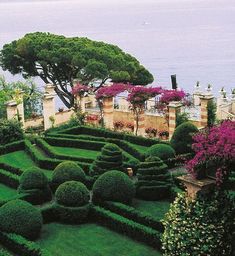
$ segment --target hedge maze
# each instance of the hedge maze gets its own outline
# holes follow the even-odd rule
[[[0,204],[6,207],[3,212],[0,207],[0,217],[9,215],[8,221],[11,222],[10,216],[14,215],[11,204],[24,209],[17,218],[11,217],[18,229],[14,230],[9,229],[12,223],[7,223],[0,231],[0,244],[18,255],[43,256],[54,255],[51,251],[40,247],[40,229],[45,225],[56,222],[69,224],[94,223],[107,227],[112,230],[144,244],[156,249],[156,253],[161,247],[160,241],[163,227],[158,218],[145,213],[133,207],[132,202],[135,196],[144,200],[171,200],[174,185],[167,169],[175,165],[180,160],[171,156],[164,161],[157,157],[145,157],[148,148],[159,143],[159,141],[115,132],[103,129],[80,126],[71,128],[48,131],[43,137],[30,137],[0,147],[0,200]],[[31,226],[36,227],[33,231],[26,225],[21,229],[20,225],[28,215],[32,214],[34,220]],[[138,181],[127,176],[126,167],[131,167],[137,175]],[[40,212],[41,222],[37,212]],[[37,209],[30,205],[37,205]],[[31,207],[39,211],[34,212]]]

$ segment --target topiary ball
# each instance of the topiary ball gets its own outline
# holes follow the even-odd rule
[[[0,208],[0,230],[6,232],[11,233],[15,233],[23,236],[28,239],[33,240],[39,237],[42,226],[43,221],[42,216],[40,210],[34,207],[29,203],[21,200],[13,200],[8,202],[1,207]]]
[[[153,145],[148,149],[146,153],[146,157],[158,157],[164,161],[170,158],[174,158],[175,156],[175,151],[170,145],[164,144],[156,144],[154,145]]]
[[[172,147],[174,148],[177,154],[193,153],[192,146],[193,141],[192,136],[196,133],[198,132],[198,128],[196,126],[189,122],[184,122],[186,123],[183,123],[176,128],[174,132],[170,142]]]
[[[109,171],[101,175],[95,182],[93,186],[93,199],[92,197],[93,202],[98,203],[104,201],[115,201],[125,203],[131,203],[132,200],[135,195],[135,188],[134,184],[130,178],[124,173],[119,171],[113,170],[114,171]]]
[[[52,177],[52,183],[57,185],[55,186],[57,186],[67,181],[77,181],[84,182],[86,178],[86,176],[84,172],[81,167],[76,164],[75,162],[71,161],[64,161],[58,165],[54,170]]]
[[[76,207],[83,206],[89,202],[90,194],[89,196],[89,191],[86,187],[85,185],[80,182],[76,181],[67,181],[59,186],[56,191],[55,196],[57,203],[64,206],[72,207]]]
[[[32,168],[28,168],[25,172],[24,171],[20,177],[20,182],[19,180],[20,186],[21,188],[25,190],[30,189],[43,189],[47,187],[48,185],[48,180],[46,176],[40,168],[36,167],[30,167]]]

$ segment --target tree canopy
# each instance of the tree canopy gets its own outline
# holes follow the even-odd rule
[[[70,92],[73,85],[74,79],[78,79],[82,83],[87,85],[96,82],[101,86],[109,79],[114,82],[128,82],[134,84],[145,85],[153,82],[153,77],[151,73],[141,65],[137,59],[124,52],[117,46],[101,42],[94,41],[87,38],[81,38],[75,37],[67,38],[63,36],[40,32],[26,34],[23,38],[11,42],[11,43],[4,45],[0,55],[0,64],[4,70],[8,70],[13,74],[17,74],[21,73],[25,78],[38,76],[46,83],[52,83],[56,86],[55,91],[67,107],[72,107],[74,104],[74,95]]]

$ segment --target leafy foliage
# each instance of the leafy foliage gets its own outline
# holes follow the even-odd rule
[[[13,200],[8,202],[1,207],[0,208],[0,219],[5,221],[0,221],[0,230],[11,233],[15,233],[23,236],[31,240],[36,239],[39,235],[41,230],[42,224],[42,217],[39,209],[37,209],[30,204],[24,201],[20,200]]]
[[[114,171],[109,171],[101,175],[95,182],[92,189],[93,193],[93,197],[92,200],[96,203],[104,201],[115,201],[125,203],[130,203],[132,200],[135,194],[135,188],[133,183],[129,177],[125,174],[119,171],[112,170]]]
[[[23,134],[23,130],[22,130],[20,122],[16,120],[12,120],[0,119],[0,145],[8,144],[9,143],[19,140],[23,139],[24,135]]]
[[[172,147],[174,148],[177,154],[193,153],[192,146],[193,140],[192,138],[194,134],[198,132],[198,130],[196,126],[189,122],[184,122],[176,128],[174,132],[170,142]]]
[[[82,206],[88,203],[90,197],[89,192],[85,185],[80,182],[76,181],[67,181],[59,186],[57,189],[55,194],[56,200],[57,203],[63,205],[63,206],[76,207]]]
[[[183,194],[179,194],[175,201],[171,206],[169,212],[167,213],[163,222],[165,229],[162,239],[163,249],[166,256],[201,256],[208,255],[223,256],[232,255],[231,249],[232,241],[232,237],[231,237],[234,219],[234,213],[233,204],[229,198],[225,195],[214,195],[213,197],[205,198],[200,198],[195,201],[188,198]]]
[[[208,103],[207,108],[208,118],[207,125],[210,127],[214,125],[216,120],[216,108],[217,110],[216,103],[212,100],[211,99]]]
[[[99,82],[101,86],[106,80],[110,79],[115,82],[130,82],[134,84],[140,84],[145,85],[153,82],[153,77],[135,58],[128,54],[124,53],[121,49],[116,46],[100,42],[93,41],[87,38],[67,38],[63,36],[55,35],[48,33],[36,32],[27,34],[22,38],[5,45],[1,51],[0,62],[3,69],[9,71],[13,74],[22,73],[24,77],[34,76],[38,76],[46,83],[52,83],[56,86],[55,90],[64,103],[68,107],[72,107],[74,103],[74,98],[68,87],[73,87],[73,80],[78,79],[84,84],[88,84],[92,82]]]

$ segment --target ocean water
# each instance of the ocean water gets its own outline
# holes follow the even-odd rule
[[[178,85],[191,93],[196,82],[200,81],[203,88],[209,83],[213,85],[213,90],[216,94],[223,85],[228,92],[235,87],[235,0],[66,0],[51,1],[29,0],[0,0],[0,49],[4,44],[21,37],[28,32],[42,31],[71,36],[81,36],[118,45],[119,47],[133,55],[153,74],[155,79],[154,84],[167,87],[171,87],[170,74],[177,74]],[[11,81],[21,78],[20,76],[13,77],[7,72],[0,71]],[[41,80],[37,79],[37,83],[42,84]]]

